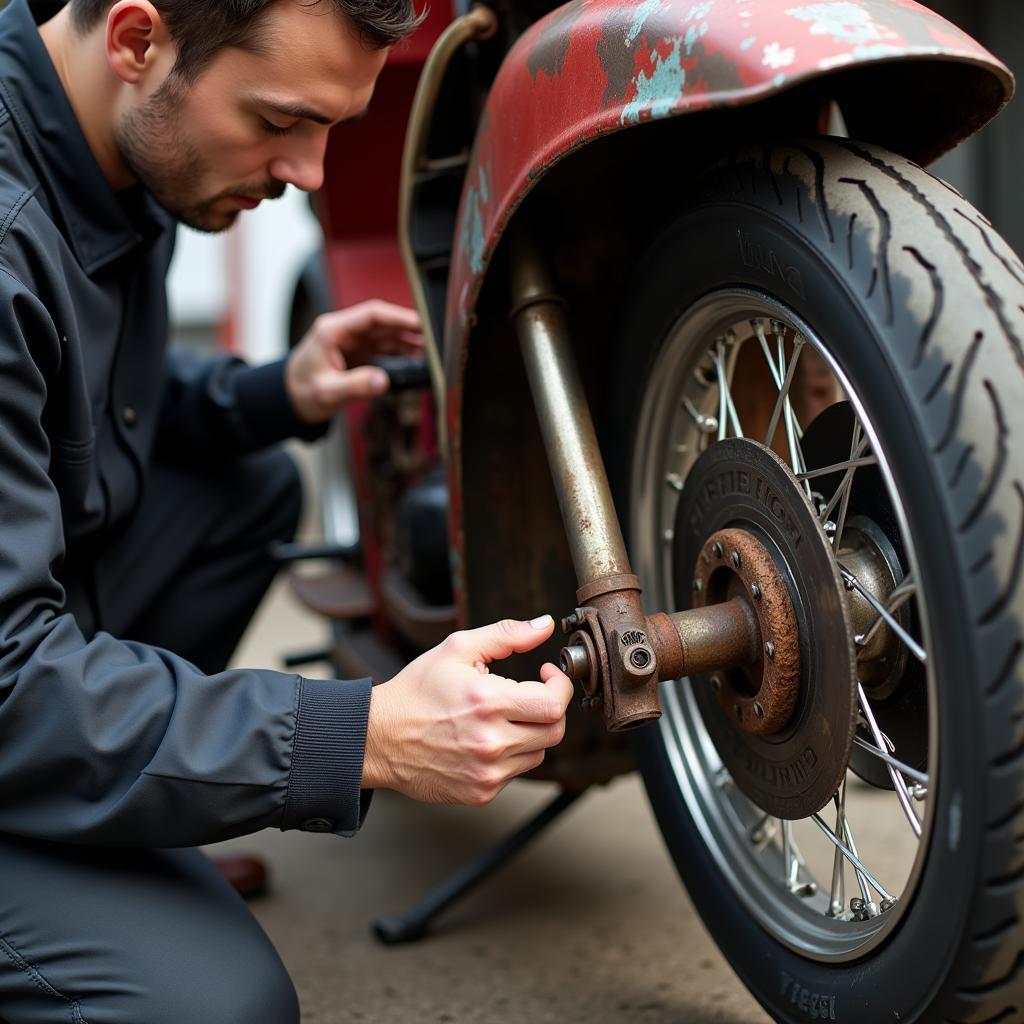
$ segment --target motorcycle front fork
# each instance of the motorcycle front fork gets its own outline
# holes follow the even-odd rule
[[[608,730],[620,731],[661,717],[658,682],[755,663],[762,656],[762,639],[756,611],[742,597],[677,613],[645,613],[641,600],[641,584],[631,567],[568,330],[564,301],[554,292],[542,256],[525,230],[520,228],[512,239],[511,273],[512,311],[578,582],[577,608],[561,622],[569,641],[561,653],[561,669],[583,688],[585,706],[600,709]],[[711,537],[709,544],[721,553],[721,542]]]

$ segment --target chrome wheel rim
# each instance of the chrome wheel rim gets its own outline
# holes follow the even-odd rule
[[[683,801],[731,890],[766,932],[797,953],[818,961],[838,963],[864,957],[889,937],[911,904],[922,873],[935,815],[938,744],[935,667],[930,651],[927,599],[917,583],[922,576],[893,469],[860,395],[855,391],[825,339],[795,313],[770,296],[745,289],[727,289],[710,294],[685,313],[668,334],[649,377],[632,459],[630,543],[634,568],[645,584],[645,607],[671,610],[687,607],[687,595],[673,594],[672,533],[680,481],[705,447],[727,437],[743,436],[743,417],[732,393],[737,359],[744,346],[753,345],[768,366],[773,396],[769,432],[804,488],[811,492],[821,466],[803,465],[802,427],[790,396],[805,352],[814,352],[831,376],[837,400],[849,403],[855,423],[849,459],[843,465],[843,484],[821,512],[838,535],[837,552],[846,529],[846,507],[857,473],[870,464],[877,467],[898,526],[905,564],[894,591],[870,606],[879,624],[925,672],[928,763],[925,773],[902,762],[877,723],[877,701],[860,686],[858,746],[878,761],[892,783],[892,791],[871,788],[850,773],[831,804],[803,822],[785,823],[766,817],[732,782],[705,727],[688,679],[662,684],[660,734]],[[881,811],[894,822],[883,848],[857,826]],[[837,556],[846,586],[870,603],[873,593]],[[873,638],[869,627],[850,640],[866,651]],[[909,611],[915,613],[916,636],[907,627]]]

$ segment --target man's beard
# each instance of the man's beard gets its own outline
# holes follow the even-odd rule
[[[122,160],[140,183],[166,211],[182,223],[202,232],[219,232],[231,227],[241,210],[217,211],[217,204],[227,196],[236,195],[273,199],[280,198],[287,186],[278,181],[241,184],[207,198],[195,195],[210,168],[210,163],[181,130],[180,115],[186,91],[181,82],[172,74],[144,105],[127,113],[118,125],[115,138]]]

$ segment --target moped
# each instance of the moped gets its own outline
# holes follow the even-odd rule
[[[639,765],[662,833],[689,894],[735,972],[779,1022],[1024,1022],[1024,473],[1024,266],[990,223],[953,188],[922,169],[988,123],[1012,96],[1011,72],[964,32],[913,0],[490,0],[472,7],[435,3],[419,33],[391,54],[368,120],[337,129],[327,154],[328,186],[314,199],[326,243],[298,284],[292,322],[296,337],[319,310],[376,296],[417,305],[426,324],[427,360],[390,362],[391,393],[348,410],[322,451],[324,547],[290,553],[331,559],[324,575],[296,575],[296,591],[332,621],[336,670],[380,678],[457,628],[550,609],[564,615],[560,662],[579,687],[566,740],[533,776],[560,782],[564,795],[496,856],[505,856],[586,789]],[[427,920],[495,858],[406,917],[379,923],[384,939],[422,935]]]

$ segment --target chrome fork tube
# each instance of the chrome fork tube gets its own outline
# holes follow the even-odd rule
[[[520,233],[514,240],[512,279],[513,315],[566,530],[579,588],[607,576],[632,575],[631,569],[577,363],[571,345],[562,300],[552,292],[542,261],[529,239]]]

